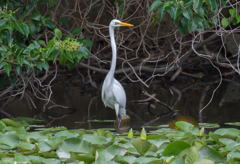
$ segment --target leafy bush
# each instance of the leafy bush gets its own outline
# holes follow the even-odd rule
[[[216,15],[218,11],[219,5],[227,6],[226,5],[226,1],[224,0],[219,0],[221,1],[215,0],[204,1],[202,0],[180,0],[182,1],[174,0],[164,0],[166,1],[155,0],[152,4],[150,8],[149,12],[153,11],[156,12],[155,9],[158,9],[157,17],[156,15],[154,18],[156,22],[157,18],[161,20],[167,11],[171,17],[173,22],[178,22],[178,29],[182,34],[186,34],[188,30],[190,33],[196,30],[201,31],[205,28],[209,28],[216,24],[219,21],[217,16]]]
[[[4,69],[9,77],[11,73],[17,73],[19,76],[24,68],[28,73],[30,68],[34,69],[38,73],[44,69],[49,72],[49,61],[55,63],[58,58],[60,65],[67,64],[68,69],[73,69],[75,65],[79,63],[83,57],[88,58],[90,53],[89,53],[88,49],[92,44],[91,40],[87,39],[81,34],[82,30],[81,28],[74,28],[71,35],[66,35],[62,42],[63,35],[54,22],[50,18],[50,14],[43,15],[40,11],[40,6],[48,3],[48,0],[32,0],[30,4],[26,5],[22,1],[4,0],[0,2],[1,9],[0,7],[0,69]],[[66,20],[66,18],[62,19],[59,20]]]

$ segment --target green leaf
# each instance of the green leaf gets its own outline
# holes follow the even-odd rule
[[[184,10],[183,11],[183,16],[189,20],[192,20],[193,15],[192,12],[191,8],[189,7]]]
[[[229,9],[229,12],[232,17],[235,17],[236,15],[236,9]]]
[[[62,32],[58,29],[54,29],[54,32],[56,36],[60,39],[62,38]]]
[[[136,138],[132,143],[132,144],[141,155],[143,155],[147,152],[150,151],[155,152],[157,151],[157,147],[153,144],[146,140],[143,140],[139,137],[140,138]]]
[[[27,37],[28,37],[29,33],[29,28],[27,24],[20,22],[22,21],[18,21],[14,23],[14,26],[16,29]]]
[[[191,131],[194,127],[194,125],[190,123],[183,121],[179,121],[174,124],[181,130],[185,132],[187,132]]]
[[[54,64],[55,62],[59,51],[56,49],[52,52],[52,58]]]
[[[5,125],[9,126],[18,127],[22,126],[23,125],[19,122],[6,118],[0,120],[3,122],[4,122]]]
[[[89,39],[86,39],[84,40],[86,47],[92,47],[93,46],[93,42]]]
[[[8,135],[3,136],[5,137],[0,138],[0,143],[10,146],[12,148],[18,147],[17,146],[19,142],[19,139],[18,135],[14,134],[9,133],[11,134],[9,134],[5,133]]]
[[[22,67],[19,65],[16,66],[16,71],[19,76],[22,70]]]
[[[87,141],[79,139],[80,138],[69,138],[65,140],[60,145],[56,152],[60,159],[61,158],[70,158],[70,153],[69,153],[70,151],[73,152],[79,153],[92,155],[92,147]]]
[[[161,5],[158,9],[159,21],[161,21],[164,16],[166,12],[166,10],[163,10],[163,5]]]
[[[50,19],[46,19],[44,23],[44,25],[48,26],[51,30],[52,29],[56,28],[56,26],[54,22]]]
[[[184,7],[190,6],[193,2],[193,0],[184,0]]]
[[[181,20],[180,22],[179,20],[178,26],[177,26],[179,31],[181,32],[179,33],[186,34],[188,30],[188,28],[187,24],[184,24],[186,19],[187,22],[187,20],[184,16]]]
[[[86,163],[91,163],[95,161],[95,157],[91,155],[85,154],[79,154],[70,152],[71,156],[71,159],[74,159],[80,161],[84,161]]]
[[[197,29],[197,23],[196,25],[195,21],[188,21],[188,29],[190,33],[191,33]]]
[[[72,31],[72,35],[77,35],[81,33],[82,31],[82,29],[77,27],[78,28],[74,28]]]
[[[173,141],[175,142],[171,142],[164,150],[162,154],[164,156],[176,156],[180,154],[184,149],[191,147],[189,144],[183,141]]]
[[[225,0],[221,0],[222,5],[225,7],[227,3],[226,2]]]
[[[4,68],[8,76],[10,75],[11,68],[12,68],[11,64],[8,64],[4,65]]]
[[[228,18],[223,18],[221,21],[222,27],[225,28],[229,25],[229,21]]]
[[[222,154],[221,154],[217,151],[213,149],[206,145],[205,145],[203,146],[202,146],[198,152],[199,152],[199,158],[209,158],[214,160],[214,161],[219,163],[220,162],[225,162],[225,159]]]
[[[182,152],[177,156],[181,158],[185,157],[185,163],[188,164],[192,164],[198,160],[198,154],[199,156],[198,151],[198,150],[196,146],[192,146],[192,147],[187,148],[182,151]]]
[[[57,21],[64,23],[69,24],[69,20],[66,18],[62,17]]]
[[[2,19],[0,21],[0,26],[2,26],[7,23],[5,22],[8,22],[8,20]]]
[[[85,47],[80,47],[78,51],[81,53],[84,58],[88,58],[90,54],[89,50]]]
[[[74,63],[73,58],[73,52],[72,51],[68,51],[64,50],[63,53],[64,51],[64,55],[70,62]]]
[[[33,67],[33,66],[29,60],[27,59],[23,59],[23,63],[27,65],[28,66]]]
[[[203,4],[203,0],[193,0],[193,8],[198,10],[199,9],[201,8]]]
[[[40,11],[36,10],[38,11],[34,11],[32,15],[28,16],[31,18],[37,21],[40,21],[41,19],[41,15]]]
[[[46,43],[42,40],[38,40],[38,43],[41,45],[46,46]]]
[[[236,16],[237,23],[239,23],[240,21],[240,15]]]
[[[65,56],[63,51],[61,49],[59,52],[59,61],[62,66],[67,62],[67,58]]]
[[[180,15],[182,10],[181,6],[179,5],[180,6],[175,6],[173,12],[173,20],[176,21]]]
[[[41,72],[42,70],[42,62],[40,61],[38,62],[36,62],[36,66]]]
[[[160,0],[157,0],[153,2],[149,10],[149,12],[150,12],[154,10],[159,7],[162,3]]]
[[[49,66],[48,62],[44,61],[46,62],[42,62],[42,67],[47,71],[49,71]]]
[[[69,70],[72,70],[75,66],[75,64],[69,61],[67,61],[67,66]]]

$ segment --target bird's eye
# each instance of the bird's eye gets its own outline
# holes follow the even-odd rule
[[[115,25],[118,25],[119,23],[120,22],[115,22]]]

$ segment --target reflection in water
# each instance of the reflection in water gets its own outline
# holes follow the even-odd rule
[[[209,106],[199,115],[199,109],[206,104],[210,100],[212,92],[216,86],[216,83],[209,83],[205,86],[204,83],[195,83],[189,84],[185,82],[177,82],[170,87],[166,86],[163,88],[160,81],[154,81],[150,88],[146,88],[137,83],[130,83],[126,84],[122,83],[125,89],[127,97],[127,113],[131,119],[131,123],[130,127],[136,130],[140,130],[141,126],[166,124],[177,116],[190,116],[194,118],[199,122],[218,123],[222,125],[226,122],[239,122],[240,118],[240,110],[238,109],[240,105],[240,85],[237,83],[224,82],[218,90]],[[19,117],[17,116],[29,117],[44,120],[45,125],[50,126],[65,126],[70,129],[77,129],[82,128],[86,129],[109,128],[114,128],[114,122],[88,122],[88,120],[112,120],[115,116],[115,111],[109,108],[105,108],[101,100],[100,92],[94,88],[89,84],[82,84],[80,77],[73,77],[66,79],[58,79],[53,82],[52,89],[53,93],[51,100],[60,106],[57,106],[50,103],[46,105],[44,101],[37,99],[31,91],[26,91],[27,95],[20,100],[16,98],[5,105],[3,100],[0,101],[1,105],[1,117]],[[135,101],[146,100],[139,103],[129,103]],[[48,94],[47,91],[42,91],[43,94]],[[80,124],[75,122],[86,122]]]

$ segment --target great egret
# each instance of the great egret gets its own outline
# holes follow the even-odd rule
[[[114,34],[114,28],[116,27],[123,26],[127,26],[131,27],[134,25],[126,23],[125,23],[115,19],[111,21],[109,27],[109,31],[111,43],[112,51],[112,58],[111,67],[104,81],[102,88],[102,101],[104,102],[105,106],[107,106],[113,109],[115,109],[117,120],[117,133],[119,133],[119,129],[121,122],[122,116],[125,116],[126,114],[126,108],[125,110],[126,102],[126,95],[124,89],[120,83],[114,78],[114,74],[116,66],[116,61],[117,55],[116,51],[116,46]]]

